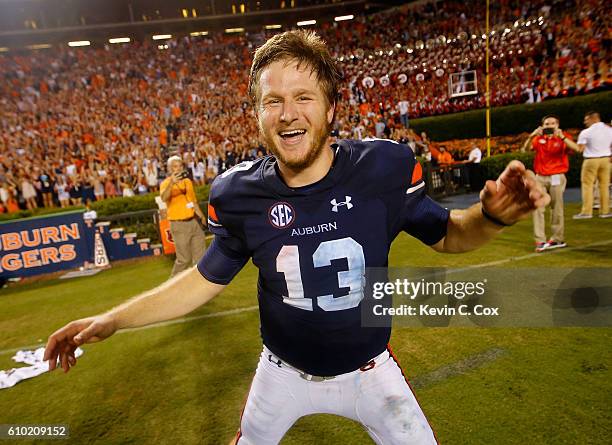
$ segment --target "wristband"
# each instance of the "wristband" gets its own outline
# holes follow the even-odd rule
[[[514,224],[507,224],[496,218],[491,215],[485,211],[484,207],[481,206],[481,210],[484,217],[493,223],[499,226],[504,227],[508,227]]]

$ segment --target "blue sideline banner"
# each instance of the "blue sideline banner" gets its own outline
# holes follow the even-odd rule
[[[93,247],[90,242],[93,238],[95,228],[92,220],[84,221],[84,211],[24,219],[0,224],[0,278],[25,277],[78,267],[93,260]]]

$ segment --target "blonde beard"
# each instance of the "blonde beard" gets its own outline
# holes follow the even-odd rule
[[[312,165],[319,156],[323,149],[330,133],[331,129],[331,125],[326,125],[319,133],[315,135],[312,148],[301,159],[291,160],[285,158],[276,146],[272,137],[267,137],[260,127],[260,136],[264,142],[264,146],[273,154],[280,163],[292,170],[302,170]]]

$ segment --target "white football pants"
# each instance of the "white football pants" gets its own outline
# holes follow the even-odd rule
[[[375,443],[380,445],[437,444],[434,433],[418,403],[399,366],[389,350],[384,351],[366,366],[354,371],[321,381],[306,380],[298,370],[287,365],[264,346],[241,419],[236,445],[267,445],[278,444],[287,431],[300,417],[318,413],[335,414],[355,420],[363,425]]]

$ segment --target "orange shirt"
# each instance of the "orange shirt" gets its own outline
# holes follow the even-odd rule
[[[93,144],[95,141],[93,135],[90,133],[84,133],[82,137],[84,143],[87,144]]]
[[[444,164],[449,165],[453,163],[453,159],[451,154],[447,151],[443,152],[441,152],[437,159],[440,164]]]
[[[191,179],[183,179],[172,186],[170,203],[167,202],[167,215],[169,220],[184,220],[192,218],[195,213],[194,207],[197,202],[197,200]],[[166,178],[160,185],[160,194],[163,194],[164,192],[170,184],[170,178]]]
[[[161,145],[167,145],[168,139],[167,129],[162,129],[162,130],[159,135],[159,140]]]
[[[20,209],[18,203],[13,197],[9,198],[6,204],[8,213],[12,213],[20,211]]]

